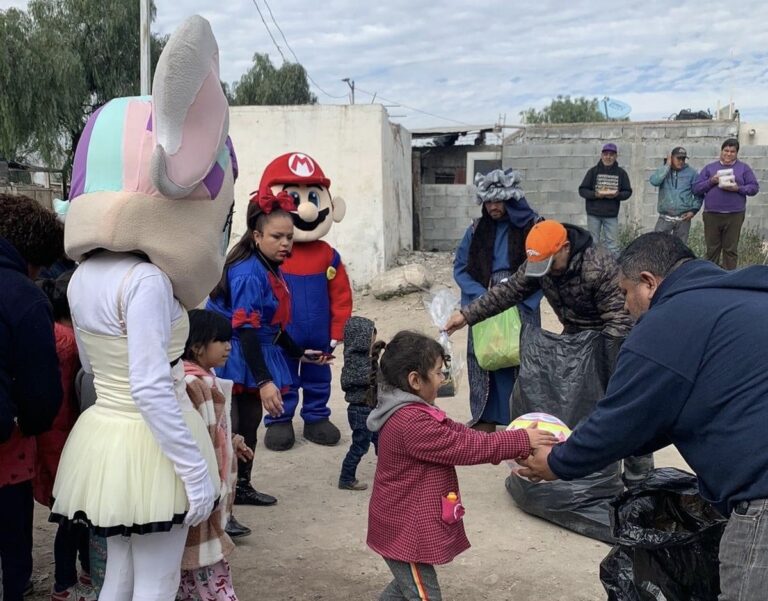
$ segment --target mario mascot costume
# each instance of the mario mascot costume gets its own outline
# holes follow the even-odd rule
[[[321,239],[329,232],[333,222],[341,222],[347,208],[342,198],[332,198],[329,189],[331,183],[317,163],[308,155],[295,152],[276,157],[265,169],[259,187],[259,195],[286,191],[294,197],[297,209],[294,213],[294,243],[292,254],[281,266],[291,293],[292,305],[292,322],[286,331],[298,345],[331,353],[338,342],[343,340],[344,327],[352,312],[352,292],[346,270],[337,251]],[[293,448],[295,437],[292,422],[298,403],[299,387],[303,390],[301,416],[304,421],[304,437],[311,442],[323,445],[334,445],[340,440],[340,431],[330,420],[331,368],[327,365],[317,365],[289,360],[289,367],[293,374],[293,383],[289,392],[283,396],[284,412],[279,418],[265,417],[265,447],[277,451]]]

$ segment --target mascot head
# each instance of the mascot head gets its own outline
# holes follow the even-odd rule
[[[331,183],[315,160],[303,153],[294,152],[282,155],[273,160],[265,169],[257,193],[260,198],[270,194],[278,194],[284,191],[293,196],[297,208],[292,214],[294,222],[294,242],[307,242],[320,239],[328,233],[333,222],[340,222],[345,215],[346,206],[342,198],[332,198],[329,189]]]
[[[81,260],[90,252],[101,249],[119,252],[141,252],[169,276],[176,297],[187,307],[192,308],[201,302],[220,278],[229,237],[237,166],[234,150],[228,136],[229,117],[228,106],[219,81],[218,47],[209,23],[198,15],[184,22],[168,41],[159,60],[153,82],[153,96],[115,99],[104,105],[89,118],[76,150],[65,233],[65,251],[76,260]]]

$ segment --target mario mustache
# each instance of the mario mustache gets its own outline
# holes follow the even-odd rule
[[[293,212],[291,214],[294,226],[301,231],[312,231],[322,223],[326,219],[329,214],[329,208],[325,208],[320,211],[317,217],[314,221],[308,222],[302,220],[298,213]]]

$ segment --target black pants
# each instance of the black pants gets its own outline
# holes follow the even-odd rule
[[[232,427],[234,433],[242,435],[247,446],[254,451],[257,443],[257,430],[262,419],[263,411],[262,404],[258,392],[247,392],[233,395],[232,412]],[[247,479],[250,483],[253,462],[238,461],[238,479]]]
[[[24,589],[29,581],[32,573],[33,513],[34,508],[32,482],[28,481],[18,484],[0,487],[0,560],[2,567],[3,601],[22,601]]]
[[[90,574],[89,539],[88,528],[84,525],[63,523],[59,525],[55,538],[54,545],[55,575],[55,583],[57,590],[61,591],[76,585],[78,578],[76,563],[79,554],[80,563],[83,571]]]

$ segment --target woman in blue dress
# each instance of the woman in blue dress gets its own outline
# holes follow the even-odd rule
[[[532,226],[542,218],[529,206],[520,187],[520,177],[518,172],[495,170],[486,175],[476,174],[477,201],[482,207],[482,216],[470,225],[456,252],[454,264],[454,278],[461,290],[461,306],[465,306],[481,296],[490,288],[513,274],[526,260],[525,239]],[[467,361],[470,390],[471,426],[477,430],[494,432],[497,425],[507,426],[514,417],[510,415],[511,395],[518,373],[517,366],[490,371],[480,368],[475,355],[471,328],[468,337]],[[521,322],[540,326],[539,304],[543,293],[537,292],[518,305]]]
[[[285,358],[289,357],[315,363],[328,362],[321,353],[301,348],[284,332],[291,318],[290,294],[279,267],[292,249],[294,227],[290,211],[295,210],[294,199],[285,192],[275,196],[271,194],[251,199],[247,214],[247,230],[227,256],[222,279],[211,293],[206,309],[218,312],[231,320],[233,328],[232,349],[227,363],[217,371],[217,375],[233,381],[233,431],[243,436],[247,445],[253,450],[256,446],[257,430],[264,410],[274,417],[281,415],[283,409],[282,396],[291,384],[291,376]],[[251,483],[252,461],[239,462],[235,504],[272,505],[278,501],[274,497],[255,490]]]

